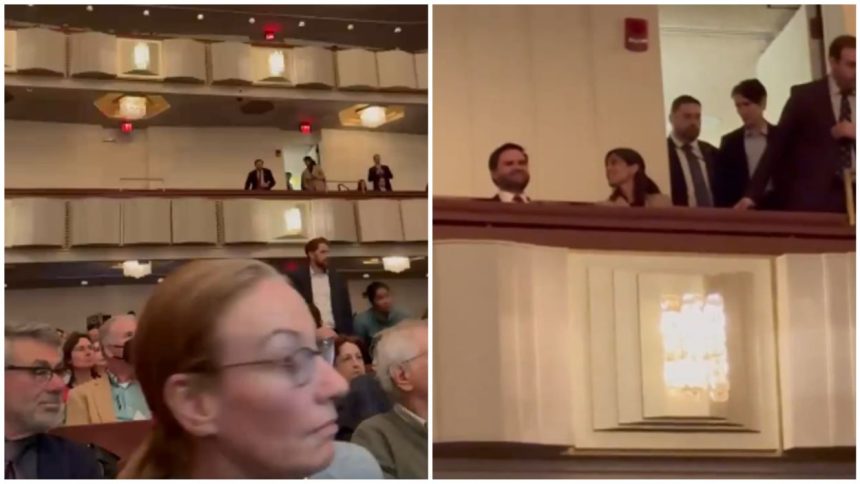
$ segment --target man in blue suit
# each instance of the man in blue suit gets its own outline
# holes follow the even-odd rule
[[[50,429],[61,425],[64,415],[63,392],[65,385],[63,378],[66,372],[62,362],[61,342],[55,329],[47,325],[30,323],[5,327],[5,436],[4,466],[6,479],[103,479],[103,473],[94,453],[87,448],[60,437],[47,434]]]

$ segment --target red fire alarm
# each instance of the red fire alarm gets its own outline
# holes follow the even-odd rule
[[[636,18],[625,18],[625,48],[634,52],[643,52],[648,50],[648,23],[646,19]]]
[[[121,132],[127,134],[131,133],[133,130],[133,126],[131,122],[122,122],[120,126]]]
[[[301,133],[306,135],[311,134],[312,130],[312,125],[308,122],[301,122],[300,125],[300,131]]]
[[[274,40],[275,38],[275,31],[273,30],[265,30],[264,32],[264,36],[265,40],[270,41]]]

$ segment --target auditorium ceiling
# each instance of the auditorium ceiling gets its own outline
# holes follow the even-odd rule
[[[427,5],[180,5],[93,5],[90,11],[86,5],[6,5],[4,9],[7,25],[40,25],[99,31],[121,35],[155,35],[194,36],[200,38],[264,41],[264,29],[273,27],[277,32],[275,40],[291,42],[301,40],[320,45],[357,46],[376,49],[391,49],[398,48],[409,51],[426,51],[428,46]],[[298,27],[303,20],[304,26]]]
[[[352,102],[311,99],[267,99],[224,96],[177,94],[162,94],[171,106],[167,111],[149,120],[134,122],[137,128],[153,126],[242,127],[274,127],[296,131],[301,121],[309,121],[315,130],[324,128],[339,129],[365,129],[361,128],[346,128],[341,125],[338,116],[339,111],[356,104]],[[116,127],[116,122],[103,115],[92,103],[106,92],[93,90],[16,86],[6,85],[5,119],[49,122],[95,124],[107,127]],[[428,134],[428,104],[407,104],[404,118],[373,129],[375,131],[414,134]],[[244,112],[251,101],[259,102],[271,103],[271,109],[265,112],[253,114]]]
[[[44,263],[5,264],[5,281],[7,290],[63,287],[81,287],[86,280],[86,286],[129,285],[149,285],[153,284],[187,261],[183,260],[152,260],[152,274],[140,279],[124,277],[120,261],[99,261]],[[410,268],[400,274],[384,271],[379,257],[341,257],[333,259],[332,264],[347,280],[396,279],[427,279],[428,266],[426,257],[411,257]],[[305,264],[305,258],[275,258],[262,260],[276,267],[282,272],[289,272]]]

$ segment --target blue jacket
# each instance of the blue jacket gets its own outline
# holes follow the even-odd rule
[[[97,460],[94,452],[83,446],[61,437],[47,434],[39,434],[37,444],[37,479],[103,479],[102,469]]]

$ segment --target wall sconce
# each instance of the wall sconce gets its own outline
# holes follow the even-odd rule
[[[151,273],[152,263],[141,263],[135,260],[131,260],[129,261],[124,261],[122,264],[123,275],[126,277],[131,277],[137,279],[145,277]]]
[[[137,42],[133,49],[133,60],[136,70],[146,71],[149,70],[150,64],[150,55],[149,46],[144,42]]]
[[[664,382],[667,388],[688,394],[697,398],[706,393],[711,401],[724,402],[728,400],[730,388],[726,338],[726,318],[722,296],[718,294],[709,294],[704,297],[698,294],[686,293],[680,297],[676,295],[664,296],[661,301],[660,331],[662,335]]]
[[[294,207],[284,211],[285,235],[299,235],[302,231],[302,215],[300,209]]]
[[[273,77],[283,77],[285,70],[285,63],[284,54],[282,50],[278,50],[271,53],[268,58],[268,63],[270,75]]]

